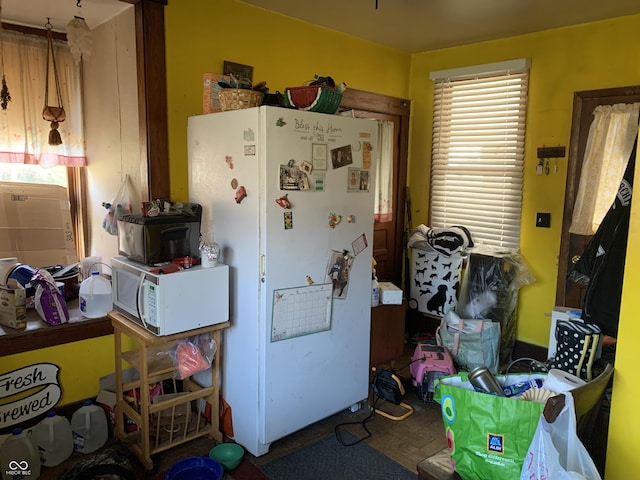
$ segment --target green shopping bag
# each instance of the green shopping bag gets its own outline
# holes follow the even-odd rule
[[[436,381],[434,400],[440,403],[447,441],[453,466],[460,476],[466,480],[511,480],[520,478],[523,462],[535,433],[538,422],[544,408],[544,403],[497,396],[475,391],[468,380],[466,371],[455,375],[443,377]],[[510,385],[536,378],[545,378],[544,374],[526,374],[495,375],[503,386]]]

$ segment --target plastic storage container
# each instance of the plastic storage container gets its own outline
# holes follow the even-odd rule
[[[50,411],[45,418],[33,428],[33,438],[38,448],[40,457],[41,465],[49,467],[58,465],[67,459],[73,451],[73,437],[70,422],[66,417],[56,415],[55,411]]]
[[[89,318],[98,318],[106,316],[108,312],[113,309],[113,304],[111,283],[105,278],[101,276],[99,272],[93,271],[90,277],[82,281],[79,291],[79,302],[80,310],[83,316]]]
[[[0,471],[2,480],[29,479],[33,480],[39,478],[41,467],[40,458],[36,444],[32,436],[20,428],[15,428],[12,435],[6,438],[0,447]]]
[[[94,452],[105,444],[108,437],[108,426],[105,411],[100,407],[88,400],[83,403],[83,406],[74,412],[71,419],[71,426],[73,437],[73,445],[74,451],[85,454]]]

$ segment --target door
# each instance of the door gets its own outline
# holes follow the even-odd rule
[[[392,204],[392,216],[384,221],[376,221],[374,225],[373,255],[377,263],[377,275],[379,281],[389,281],[402,288],[403,262],[406,243],[405,232],[405,205],[408,151],[408,137],[410,104],[408,100],[347,88],[341,104],[341,110],[351,110],[354,116],[360,118],[371,118],[392,122],[394,127],[393,144],[392,193],[390,197]]]
[[[640,86],[576,92],[574,96],[572,127],[568,163],[561,243],[560,247],[556,296],[556,305],[580,309],[587,289],[567,279],[567,275],[572,264],[577,262],[584,249],[592,237],[569,233],[573,210],[578,189],[586,145],[594,110],[598,105],[610,105],[622,103],[634,103],[640,101]]]

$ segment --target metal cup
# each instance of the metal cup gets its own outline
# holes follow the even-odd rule
[[[486,366],[481,366],[474,369],[468,374],[468,378],[471,384],[478,390],[487,393],[499,396],[505,396],[505,393],[496,378]]]

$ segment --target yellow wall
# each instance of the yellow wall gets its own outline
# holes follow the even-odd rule
[[[578,91],[640,84],[639,58],[640,48],[635,40],[640,26],[640,15],[471,45],[417,54],[413,56],[411,82],[412,118],[411,155],[409,181],[412,203],[415,209],[414,223],[427,223],[432,110],[433,84],[429,79],[429,72],[439,70],[520,58],[531,58],[521,233],[521,253],[536,278],[536,283],[521,289],[519,303],[518,339],[545,347],[548,342],[550,319],[548,315],[554,305],[558,257],[561,232],[567,161],[561,158],[558,163],[558,174],[553,174],[553,160],[550,175],[536,176],[537,147],[563,145],[569,148],[573,93]],[[551,212],[551,228],[535,228],[535,212]]]
[[[329,75],[337,82],[345,82],[354,88],[405,98],[409,96],[409,83],[410,55],[309,24],[278,15],[231,0],[170,1],[165,13],[167,66],[171,197],[185,202],[188,198],[186,128],[188,116],[202,113],[202,75],[207,72],[222,73],[224,60],[253,66],[253,82],[266,81],[271,93],[283,92],[286,87],[303,85],[316,74],[324,76]]]
[[[2,358],[0,373],[4,373],[38,363],[52,363],[60,367],[59,377],[62,393],[59,405],[64,405],[94,397],[98,394],[100,377],[114,372],[115,365],[114,354],[114,346],[112,336],[106,336],[27,352]],[[11,397],[3,399],[2,403],[8,403],[16,398]]]
[[[640,443],[640,416],[638,412],[638,397],[640,390],[638,383],[637,350],[637,340],[640,336],[640,323],[637,318],[640,307],[640,297],[637,293],[640,283],[640,251],[636,248],[627,248],[625,275],[619,332],[619,340],[617,346],[614,377],[615,385],[613,393],[607,453],[606,476],[607,480],[629,478],[634,475],[628,472],[638,471],[640,464],[637,448]],[[633,195],[628,242],[629,247],[640,245],[640,196]],[[634,184],[637,188],[640,184],[640,169],[635,169]],[[636,166],[640,160],[637,155]]]

